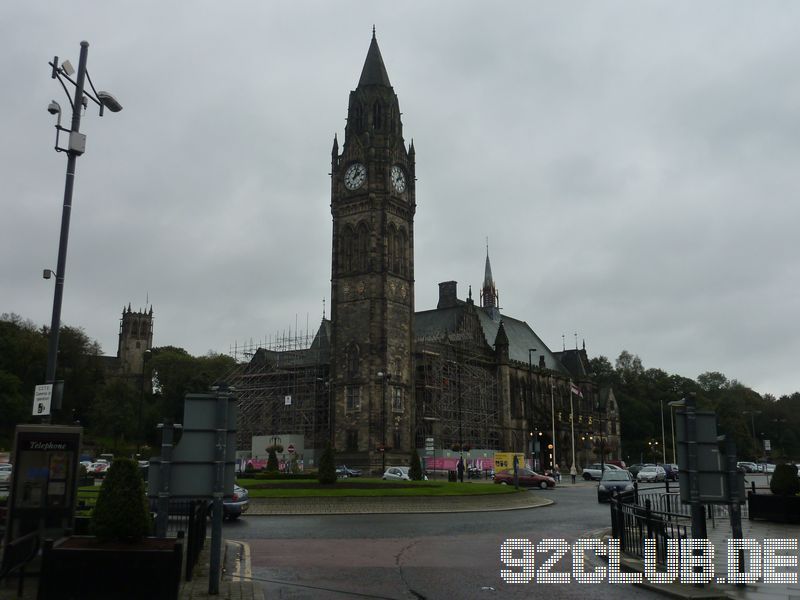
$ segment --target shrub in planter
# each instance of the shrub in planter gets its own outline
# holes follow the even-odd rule
[[[409,471],[409,475],[410,479],[415,481],[419,481],[423,479],[423,475],[420,458],[415,447],[412,452],[410,466]]]
[[[337,477],[335,464],[334,452],[329,442],[320,458],[319,464],[318,479],[319,483],[324,484],[332,484],[336,483]]]
[[[268,450],[268,457],[266,467],[266,471],[271,472],[276,472],[279,470],[279,466],[276,451],[274,447],[270,447]]]
[[[151,523],[150,514],[145,495],[144,484],[136,462],[130,459],[121,458],[113,462],[104,481],[98,496],[93,515],[92,529],[99,539],[112,541],[137,542],[150,533]]]
[[[776,468],[770,483],[771,490],[774,495],[789,496],[793,496],[800,493],[800,479],[798,479],[798,471],[797,466],[790,464],[778,464]]]

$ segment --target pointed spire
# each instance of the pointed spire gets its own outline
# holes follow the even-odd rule
[[[388,76],[380,51],[375,34],[374,25],[373,28],[373,35],[362,71],[358,86],[375,85],[381,85],[391,87]]]
[[[338,157],[338,141],[337,136],[335,133],[334,138],[332,150],[332,156],[334,157]]]
[[[501,320],[495,340],[495,347],[508,347],[509,341],[505,330],[503,321]]]
[[[492,274],[491,269],[490,260],[488,250],[488,238],[487,240],[486,254],[485,269],[485,275],[483,284],[484,288],[490,287],[494,288],[494,283]]]
[[[412,137],[408,153],[410,157],[413,157],[415,154],[415,150],[413,138]]]

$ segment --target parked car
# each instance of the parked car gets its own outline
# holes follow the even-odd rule
[[[660,466],[654,465],[644,467],[637,473],[637,480],[640,482],[663,482],[666,478],[666,471]]]
[[[383,480],[406,481],[410,481],[409,471],[409,467],[388,467],[382,477]]]
[[[628,493],[634,490],[633,478],[629,472],[625,470],[609,470],[604,473],[598,485],[597,492],[598,502],[610,501],[614,493]]]
[[[611,470],[623,470],[619,467],[606,463],[601,471],[601,463],[596,463],[590,465],[582,470],[582,476],[586,481],[595,480],[599,480],[602,478],[603,472]]]
[[[234,484],[233,497],[223,499],[223,519],[227,519],[232,521],[238,519],[242,514],[248,510],[249,504],[249,493],[247,489],[243,488],[238,485]]]
[[[12,473],[13,468],[11,464],[0,464],[0,483],[6,483],[10,481]]]
[[[532,470],[524,467],[518,469],[518,477],[519,485],[525,487],[538,487],[542,489],[553,488],[556,484],[555,478],[539,474]],[[513,468],[509,470],[505,470],[495,473],[494,479],[494,483],[505,485],[514,485],[514,475]]]
[[[758,466],[756,463],[747,461],[737,461],[737,467],[741,469],[746,473],[754,473],[758,472]]]
[[[87,469],[87,475],[93,477],[98,478],[102,478],[106,475],[110,465],[106,462],[95,462],[90,465]]]
[[[666,463],[668,464],[658,465],[664,469],[665,473],[665,479],[672,481],[677,481],[679,476],[679,470],[678,465],[674,464]]]
[[[635,479],[637,475],[640,470],[647,465],[637,463],[632,465],[628,468],[628,470]]]
[[[336,473],[338,477],[360,477],[363,473],[359,470],[350,468],[345,465],[341,465],[336,467]]]

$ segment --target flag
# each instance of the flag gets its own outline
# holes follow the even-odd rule
[[[579,387],[570,381],[570,385],[571,393],[580,397],[583,398],[583,396],[582,392]]]

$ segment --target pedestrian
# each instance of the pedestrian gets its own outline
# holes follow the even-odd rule
[[[460,457],[457,466],[458,478],[459,482],[463,483],[464,472],[465,468],[463,460],[463,457]]]
[[[558,464],[554,464],[553,475],[556,482],[560,482],[561,480],[561,475],[560,470]]]
[[[575,484],[576,482],[577,471],[575,465],[573,464],[570,469],[570,473],[572,481],[572,484]]]

